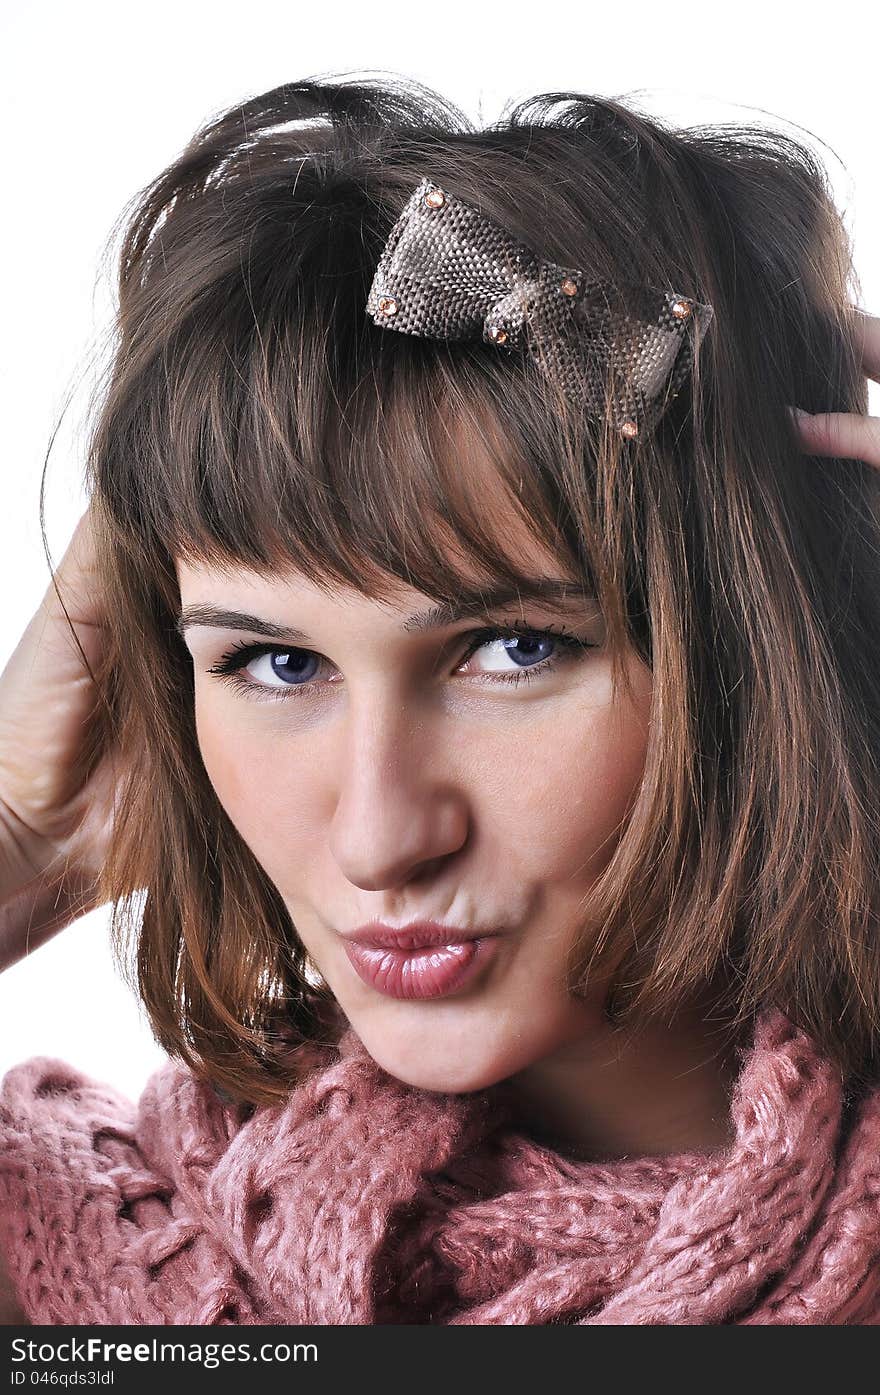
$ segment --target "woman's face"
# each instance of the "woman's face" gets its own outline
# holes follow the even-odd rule
[[[635,702],[613,697],[601,615],[591,598],[514,600],[484,615],[429,626],[410,617],[431,607],[431,598],[402,587],[392,607],[349,590],[326,595],[297,573],[275,578],[178,564],[182,609],[212,607],[253,617],[247,631],[192,622],[184,635],[194,661],[197,737],[207,773],[228,816],[282,896],[305,948],[372,1057],[395,1077],[423,1089],[459,1092],[485,1088],[589,1035],[601,1020],[604,994],[598,983],[588,999],[573,999],[563,986],[566,954],[589,915],[591,886],[610,858],[644,769],[651,690],[650,672],[632,656]],[[398,997],[361,978],[346,952],[346,934],[374,920],[400,927],[418,919],[491,932],[462,985],[436,997]],[[504,538],[529,559],[535,578],[559,578],[561,570],[515,518]],[[245,656],[235,683],[209,672],[234,645],[266,646]],[[557,634],[562,629],[593,648],[564,647]],[[503,633],[474,642],[478,630],[496,625]],[[463,951],[440,952],[439,960],[460,963]],[[524,632],[519,640],[503,634],[504,624]]]

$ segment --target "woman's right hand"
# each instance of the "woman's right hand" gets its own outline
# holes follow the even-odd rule
[[[87,771],[84,753],[97,730],[98,712],[94,685],[75,642],[52,580],[0,676],[0,904],[8,909],[0,921],[0,968],[9,963],[73,919],[100,904],[96,886],[112,827],[114,792],[120,774],[118,755],[99,745]],[[89,507],[79,520],[55,575],[75,633],[92,669],[96,669],[104,647],[104,609],[96,574],[91,512]],[[45,921],[35,937],[29,924],[18,927],[9,907],[18,899],[24,909],[30,903],[18,894],[36,880],[52,887],[55,924]]]

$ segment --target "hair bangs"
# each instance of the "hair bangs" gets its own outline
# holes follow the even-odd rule
[[[528,588],[535,575],[535,551],[548,554],[571,580],[595,591],[597,571],[584,537],[603,531],[567,498],[565,462],[573,453],[571,424],[555,388],[531,361],[484,346],[430,341],[369,326],[354,334],[351,288],[324,280],[311,269],[311,305],[303,307],[301,288],[274,275],[249,288],[218,278],[215,298],[202,304],[197,325],[185,321],[161,344],[152,373],[152,390],[141,397],[141,418],[125,436],[138,442],[127,471],[119,453],[110,473],[116,517],[130,538],[158,542],[170,560],[279,575],[294,571],[329,590],[342,585],[383,600],[405,585],[441,601],[478,599],[484,585]],[[583,454],[574,447],[578,478],[583,481]],[[357,344],[344,359],[336,347]]]

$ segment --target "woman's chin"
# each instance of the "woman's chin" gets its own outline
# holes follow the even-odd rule
[[[364,1042],[374,1060],[388,1073],[403,1083],[415,1088],[436,1093],[465,1094],[485,1089],[500,1082],[511,1073],[506,1065],[496,1060],[480,1059],[444,1059],[427,1062],[423,1059],[417,1059],[407,1052],[395,1052],[392,1044],[382,1041],[380,1050],[374,1051]]]
[[[405,1084],[432,1092],[461,1094],[488,1089],[549,1055],[572,1038],[572,1022],[550,1016],[542,1024],[533,1020],[525,1031],[521,1025],[523,1014],[501,1013],[495,1006],[482,1012],[474,1002],[467,1012],[434,1014],[423,1005],[409,1004],[403,1012],[372,1012],[348,1013],[348,1019],[367,1051],[381,1068]]]

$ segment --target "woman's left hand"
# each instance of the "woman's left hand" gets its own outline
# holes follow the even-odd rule
[[[805,452],[810,454],[860,459],[880,469],[880,417],[860,414],[840,412],[809,414],[793,409],[792,419]],[[880,383],[880,318],[858,311],[858,318],[863,328],[861,359],[866,376]]]

